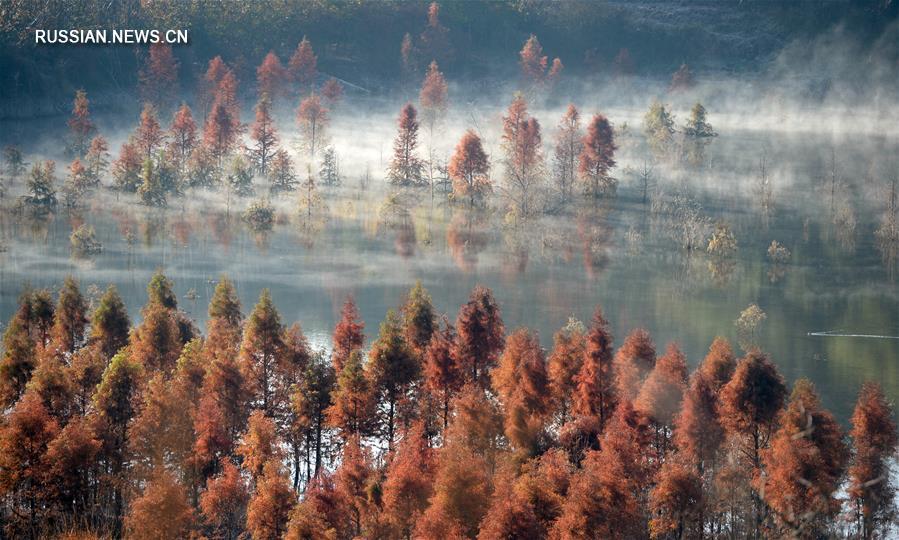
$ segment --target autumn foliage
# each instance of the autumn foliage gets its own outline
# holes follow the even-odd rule
[[[795,381],[791,395],[772,360],[757,349],[738,359],[726,340],[718,337],[691,375],[681,349],[671,343],[659,357],[648,331],[634,329],[616,350],[608,321],[598,307],[587,326],[572,318],[555,335],[547,352],[536,333],[523,327],[507,335],[497,300],[485,286],[475,287],[453,325],[439,313],[421,283],[412,288],[398,311],[389,311],[371,345],[364,340],[362,319],[351,297],[342,307],[331,353],[314,351],[298,324],[286,325],[267,290],[245,318],[233,282],[221,277],[210,302],[205,340],[180,311],[174,285],[159,272],[151,280],[139,324],[133,327],[120,297],[112,287],[91,308],[74,280],[66,280],[55,300],[47,291],[28,291],[6,329],[0,379],[5,410],[0,428],[0,491],[4,536],[30,538],[56,537],[68,531],[103,537],[176,538],[489,538],[580,538],[829,537],[847,529],[860,538],[885,537],[895,511],[894,484],[889,469],[898,440],[891,405],[875,383],[862,387],[848,438],[807,380]]]

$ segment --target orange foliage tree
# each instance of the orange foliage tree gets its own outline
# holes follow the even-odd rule
[[[467,130],[457,145],[448,166],[448,172],[452,180],[454,198],[463,199],[468,197],[470,206],[474,206],[475,202],[484,198],[491,190],[491,185],[489,177],[489,164],[488,157],[484,151],[480,137],[473,130]]]

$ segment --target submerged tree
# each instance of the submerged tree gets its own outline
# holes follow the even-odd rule
[[[250,158],[258,172],[262,175],[266,175],[270,167],[272,159],[278,140],[271,114],[271,101],[269,93],[262,93],[256,108],[255,120],[251,128],[251,138],[255,144],[249,149]]]
[[[447,84],[442,73],[440,72],[436,61],[432,61],[423,82],[419,96],[419,100],[422,110],[424,120],[428,128],[430,137],[433,138],[434,127],[442,120],[446,112],[447,106]]]
[[[416,154],[419,124],[417,118],[417,112],[414,106],[410,103],[402,108],[398,121],[398,132],[394,144],[393,156],[387,171],[387,178],[391,184],[403,186],[412,186],[422,184],[422,161]]]
[[[578,172],[585,186],[585,191],[594,198],[606,195],[614,195],[617,188],[617,181],[609,175],[609,170],[615,166],[614,153],[617,148],[614,141],[614,131],[606,117],[601,114],[595,114],[591,120],[586,135],[582,141],[582,149],[579,158]]]
[[[273,195],[282,192],[295,191],[298,182],[297,176],[294,172],[293,165],[288,153],[284,149],[280,149],[273,153],[268,174],[268,178],[271,184],[270,189]]]
[[[468,130],[457,145],[448,167],[448,172],[453,181],[453,196],[460,199],[468,198],[470,206],[474,206],[476,201],[481,201],[491,192],[491,186],[489,175],[489,164],[488,157],[484,151],[480,138],[473,130]]]
[[[314,159],[316,150],[323,142],[325,138],[325,131],[328,120],[328,109],[323,106],[318,95],[313,94],[303,99],[300,103],[297,113],[296,120],[301,133],[302,143],[309,153],[310,160]]]
[[[505,177],[506,181],[505,192],[510,204],[510,211],[520,218],[527,218],[538,210],[538,194],[543,180],[544,166],[541,147],[542,143],[539,122],[528,113],[527,103],[521,94],[515,96],[507,111],[507,115],[503,117],[502,145],[504,153]]]
[[[654,100],[644,117],[643,125],[646,138],[651,150],[656,157],[663,158],[669,155],[674,139],[675,130],[673,117],[662,103]]]
[[[548,57],[543,54],[543,50],[539,41],[535,35],[531,34],[519,53],[522,78],[532,87],[536,87],[554,83],[560,75],[563,68],[562,62],[559,58],[555,58],[550,66],[548,63]]]
[[[341,178],[337,156],[336,152],[333,146],[328,146],[325,151],[322,158],[322,163],[319,172],[319,177],[323,185],[330,186],[335,186],[341,184]]]
[[[687,161],[692,165],[698,165],[702,163],[704,159],[706,146],[710,143],[711,139],[718,135],[708,122],[706,109],[698,102],[692,107],[690,116],[683,127],[684,141],[684,150]]]
[[[45,211],[51,209],[57,205],[56,188],[55,165],[54,161],[47,160],[41,163],[35,163],[32,168],[30,176],[27,183],[28,194],[24,199],[27,203],[38,209]]]
[[[579,111],[573,104],[569,104],[565,114],[559,123],[554,150],[553,163],[553,175],[563,202],[571,200],[573,192],[573,188],[578,176],[579,160],[583,150],[583,145]]]

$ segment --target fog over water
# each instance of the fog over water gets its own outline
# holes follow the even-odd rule
[[[400,305],[404,293],[419,279],[430,292],[438,309],[453,319],[475,283],[493,288],[508,331],[523,325],[538,330],[544,347],[552,347],[552,335],[572,317],[587,321],[598,304],[612,324],[617,346],[633,328],[647,327],[659,351],[676,339],[694,367],[717,334],[736,340],[735,319],[753,302],[768,314],[756,338],[790,381],[806,376],[816,383],[825,404],[845,422],[862,381],[878,380],[890,398],[899,398],[899,337],[899,297],[896,252],[883,248],[874,234],[884,218],[891,182],[898,174],[899,118],[895,85],[883,86],[877,61],[868,63],[866,84],[851,80],[857,67],[834,53],[814,77],[798,67],[838,49],[852,55],[851,42],[834,37],[802,48],[788,48],[765,73],[753,79],[711,74],[686,93],[668,93],[666,81],[632,78],[624,80],[564,80],[552,96],[530,96],[530,109],[542,126],[544,154],[550,169],[556,127],[570,100],[580,108],[584,125],[595,112],[606,114],[615,127],[619,148],[614,175],[620,181],[617,199],[576,204],[515,226],[505,221],[502,191],[497,189],[486,210],[472,211],[446,203],[443,195],[425,188],[402,191],[394,214],[385,220],[383,203],[391,191],[384,178],[400,106],[418,90],[388,100],[351,91],[332,113],[328,136],[339,157],[343,183],[340,188],[321,188],[328,218],[303,224],[295,193],[275,197],[276,223],[271,233],[252,232],[239,215],[254,198],[235,200],[228,209],[221,193],[193,190],[164,210],[148,210],[130,196],[99,189],[80,209],[60,209],[49,220],[33,221],[13,212],[14,199],[23,193],[22,181],[8,186],[0,219],[0,321],[8,321],[25,286],[57,288],[67,274],[75,276],[93,300],[110,282],[118,287],[134,320],[139,319],[147,281],[158,267],[173,280],[180,304],[202,328],[216,279],[224,273],[235,282],[246,314],[263,288],[269,288],[286,324],[299,321],[313,344],[326,349],[342,303],[349,293],[356,297],[370,342],[387,309]],[[431,148],[437,163],[446,160],[465,129],[474,129],[483,137],[494,183],[502,184],[500,120],[515,90],[513,83],[451,83],[449,113],[431,136],[422,125],[419,151],[423,158]],[[638,171],[649,158],[641,119],[655,97],[670,105],[680,127],[694,102],[702,101],[718,134],[700,167],[687,167],[673,160],[654,162],[649,200],[643,203]],[[0,144],[18,143],[30,161],[57,159],[57,178],[65,178],[64,117],[0,122]],[[701,249],[685,250],[673,224],[660,208],[674,200],[688,200],[699,209],[704,233]],[[138,120],[137,106],[130,116],[100,110],[93,115],[114,156]],[[308,162],[297,150],[293,103],[278,103],[275,116],[281,143],[291,151],[302,180]],[[737,239],[737,253],[724,264],[706,254],[705,244],[716,223],[727,223]],[[88,258],[74,257],[68,240],[73,229],[84,222],[93,226],[104,251]],[[770,178],[773,206],[760,209],[757,190],[762,159]],[[766,252],[774,239],[791,251],[786,262],[771,261]],[[252,98],[246,97],[242,121],[252,121]],[[266,181],[256,177],[257,195],[268,194]],[[809,335],[823,332],[882,337],[850,337]],[[360,190],[360,177],[370,171],[370,185]]]

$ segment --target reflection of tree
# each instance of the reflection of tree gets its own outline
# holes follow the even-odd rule
[[[166,228],[166,217],[164,212],[149,212],[144,215],[144,219],[139,224],[141,237],[145,246],[150,247],[154,245],[159,238],[163,235]]]
[[[394,246],[398,255],[407,257],[415,253],[416,235],[412,221],[410,209],[413,205],[412,201],[400,191],[389,193],[378,209],[378,230],[383,231],[395,231]]]
[[[510,269],[514,269],[515,272],[522,273],[526,270],[529,258],[530,245],[533,239],[534,230],[528,227],[528,223],[524,222],[504,229],[503,237],[507,250],[507,259],[510,264]]]
[[[210,212],[206,217],[209,230],[212,232],[213,237],[218,244],[225,248],[229,247],[233,239],[233,232],[231,216],[227,213],[217,212]]]
[[[173,221],[171,227],[171,233],[178,246],[183,247],[187,247],[190,241],[190,237],[193,230],[193,225],[187,216],[182,213],[177,216]]]
[[[584,261],[584,266],[588,277],[592,279],[597,277],[607,265],[609,258],[608,253],[614,230],[608,219],[608,209],[604,206],[591,206],[582,208],[578,213],[576,218],[578,238],[580,242]]]
[[[397,254],[403,257],[410,257],[415,253],[416,239],[416,235],[415,230],[411,223],[407,222],[406,223],[393,227],[396,233],[394,240],[395,249]]]
[[[477,266],[479,253],[486,248],[488,237],[486,231],[486,218],[482,212],[476,211],[456,210],[447,229],[447,241],[453,261],[462,272],[469,272]]]
[[[899,257],[899,192],[898,187],[899,179],[895,176],[891,179],[889,191],[886,196],[887,206],[881,218],[880,224],[875,232],[876,243],[892,280],[896,262]]]

